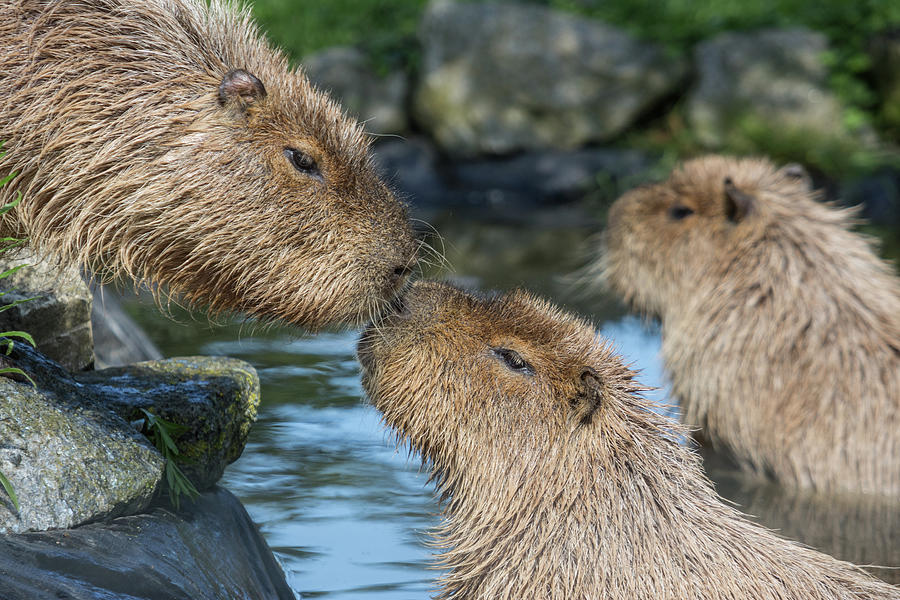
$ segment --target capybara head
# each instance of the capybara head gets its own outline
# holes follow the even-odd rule
[[[710,156],[686,162],[663,183],[641,186],[626,193],[610,207],[600,260],[603,275],[608,284],[639,310],[659,317],[668,308],[680,309],[700,285],[716,285],[711,279],[728,267],[731,261],[766,232],[767,224],[780,219],[821,219],[837,223],[844,215],[831,216],[812,199],[809,177],[801,166],[792,164],[780,169],[765,160]]]
[[[14,188],[23,194],[22,205],[7,218],[7,228],[26,234],[39,249],[85,265],[102,276],[124,274],[168,288],[192,303],[269,318],[282,319],[312,329],[332,322],[363,322],[394,297],[414,262],[415,243],[403,208],[374,171],[364,130],[262,39],[247,15],[218,0],[89,0],[83,2],[0,1],[4,18],[0,28],[0,134],[8,151],[0,172],[18,172]]]
[[[439,598],[585,600],[600,598],[639,600],[810,598],[897,598],[897,590],[862,574],[858,568],[788,542],[753,524],[720,501],[702,473],[696,454],[678,441],[682,431],[678,424],[653,412],[630,371],[589,324],[521,291],[498,296],[476,296],[442,284],[420,282],[363,334],[358,348],[365,390],[388,424],[424,456],[444,498],[444,520],[435,533],[444,568]]]
[[[360,343],[359,358],[365,367],[363,381],[376,407],[383,412],[386,421],[433,463],[442,476],[492,477],[497,470],[523,460],[523,453],[545,454],[548,446],[591,425],[601,405],[604,389],[632,389],[631,373],[614,360],[609,348],[598,342],[591,326],[522,291],[491,297],[478,297],[439,283],[418,282],[407,294],[401,309],[366,331]]]

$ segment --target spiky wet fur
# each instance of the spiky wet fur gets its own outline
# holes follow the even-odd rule
[[[773,599],[900,598],[900,591],[873,578],[852,565],[787,541],[752,523],[719,499],[701,470],[697,455],[676,440],[684,431],[679,424],[653,412],[633,374],[590,325],[520,291],[494,298],[476,297],[440,284],[419,283],[406,295],[405,306],[364,333],[359,350],[365,388],[386,422],[431,465],[444,504],[442,525],[435,531],[435,546],[443,551],[438,565],[450,570],[440,580],[440,599],[491,600],[533,599],[560,600]],[[533,377],[509,369],[491,348],[512,348],[534,367]]]
[[[66,262],[82,264],[106,280],[123,274],[177,294],[191,304],[284,320],[312,329],[333,322],[363,322],[394,296],[397,284],[391,272],[413,262],[414,243],[403,209],[373,171],[363,130],[266,43],[250,20],[248,10],[217,0],[0,0],[0,136],[8,153],[0,164],[0,174],[20,173],[0,194],[1,202],[21,191],[23,204],[3,218],[3,232],[27,235],[38,250]],[[226,73],[241,68],[260,78],[268,95],[245,110],[219,103],[218,89]],[[283,154],[289,146],[313,155],[325,179],[320,183],[295,171]]]
[[[600,261],[604,279],[638,309],[661,317],[663,357],[687,424],[701,428],[704,437],[732,452],[749,469],[768,474],[789,485],[828,491],[839,490],[900,495],[900,283],[891,266],[875,256],[869,239],[851,230],[858,212],[818,202],[807,181],[764,160],[710,157],[689,161],[674,171],[667,182],[630,191],[611,208]],[[723,209],[725,177],[753,199],[751,213],[736,222],[729,221]],[[673,205],[690,206],[696,213],[676,222],[667,213]]]

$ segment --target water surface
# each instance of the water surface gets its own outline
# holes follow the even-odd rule
[[[433,486],[405,447],[398,448],[374,409],[365,403],[354,353],[357,331],[333,332],[307,338],[288,328],[261,329],[236,323],[214,328],[203,315],[177,322],[162,317],[151,304],[130,299],[129,306],[166,355],[205,354],[229,355],[251,362],[259,372],[263,392],[259,418],[242,458],[228,468],[223,481],[244,503],[284,567],[291,587],[305,598],[420,600],[429,598],[437,572],[429,567],[426,530],[437,523]],[[431,220],[444,235],[443,252],[454,267],[455,281],[482,288],[505,289],[524,285],[593,320],[641,374],[642,383],[659,388],[648,395],[655,400],[665,402],[665,381],[659,358],[659,332],[654,326],[627,315],[614,300],[599,292],[576,294],[567,275],[584,263],[584,251],[598,226],[588,213],[538,214],[526,224],[470,218],[459,214],[431,215]],[[743,479],[726,463],[719,461],[712,472],[720,492],[760,517],[764,523],[856,562],[900,565],[900,518],[897,507],[871,506],[852,500],[791,497],[775,486]]]

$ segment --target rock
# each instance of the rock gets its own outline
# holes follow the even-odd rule
[[[704,145],[716,148],[726,144],[739,145],[749,138],[769,135],[805,137],[810,144],[823,140],[848,138],[851,134],[843,125],[842,108],[838,100],[827,88],[827,70],[822,54],[828,49],[825,35],[800,28],[783,30],[771,29],[748,33],[724,33],[697,45],[694,52],[697,83],[688,95],[687,116],[693,131]]]
[[[64,598],[71,600],[120,599],[139,600],[219,600],[224,599],[293,600],[297,597],[286,583],[283,571],[238,500],[223,488],[215,488],[200,497],[196,503],[185,503],[177,515],[159,506],[149,514],[117,518],[108,523],[97,523],[70,530],[0,536],[0,572],[3,582],[2,597],[6,600],[46,600]]]
[[[160,485],[166,461],[130,422],[144,417],[142,407],[161,417],[189,427],[176,441],[180,451],[179,465],[199,490],[210,487],[220,478],[226,465],[240,457],[259,402],[259,380],[252,366],[236,359],[207,357],[169,359],[72,375],[22,342],[16,344],[9,358],[35,380],[38,389],[0,376],[0,469],[11,481],[21,503],[18,514],[5,495],[0,495],[0,533],[61,528],[146,510]]]
[[[142,329],[126,314],[114,293],[104,293],[103,286],[96,286],[93,291],[91,322],[93,334],[95,365],[98,369],[163,358],[161,352]]]
[[[23,330],[31,334],[42,353],[63,365],[66,369],[78,371],[93,366],[94,358],[91,324],[91,294],[76,268],[72,267],[61,270],[49,260],[44,260],[28,251],[24,250],[13,255],[7,254],[0,255],[0,270],[4,271],[16,265],[27,265],[8,277],[0,280],[0,290],[8,292],[0,300],[0,305],[27,298],[37,297],[0,313],[0,331]]]
[[[405,73],[394,71],[383,77],[376,74],[365,55],[360,50],[350,47],[333,47],[303,59],[303,66],[306,73],[315,84],[328,92],[343,105],[346,110],[364,123],[367,131],[378,134],[401,133],[407,129],[406,106],[409,85]]]
[[[900,139],[900,28],[875,37],[870,43],[869,49],[872,60],[874,82],[880,98],[881,116],[884,122],[891,128],[895,129],[895,139]]]
[[[420,137],[407,140],[391,139],[380,140],[375,146],[373,154],[381,174],[417,209],[454,208],[466,207],[487,209],[499,213],[504,212],[510,215],[510,220],[530,219],[533,215],[523,209],[554,205],[580,200],[585,194],[601,187],[612,198],[637,183],[644,181],[653,162],[640,151],[599,148],[570,151],[530,152],[513,156],[443,162],[433,147]]]
[[[849,205],[862,205],[862,217],[872,224],[896,230],[900,225],[900,171],[888,169],[883,169],[864,176],[841,181],[839,197],[842,204]]]
[[[19,500],[20,508],[17,512],[5,494],[0,495],[0,533],[63,528],[144,510],[149,506],[163,476],[164,460],[148,440],[122,419],[90,401],[81,394],[79,387],[60,366],[47,360],[23,343],[16,343],[12,356],[16,365],[31,373],[38,383],[38,389],[0,376],[0,471],[10,479]],[[45,385],[55,377],[61,378],[52,385]]]
[[[75,379],[85,394],[110,409],[128,422],[144,418],[142,407],[157,416],[189,428],[176,441],[180,453],[178,465],[199,490],[208,489],[220,479],[225,467],[241,455],[251,427],[256,418],[259,401],[259,381],[255,369],[246,362],[234,358],[197,356],[153,361],[77,374]]]
[[[379,173],[399,194],[401,199],[416,204],[442,204],[445,200],[446,184],[438,170],[439,159],[435,147],[422,137],[413,137],[408,139],[384,138],[377,141],[373,147],[373,157]]]
[[[662,99],[671,94],[686,73],[685,63],[667,56],[659,45],[637,41],[624,32],[599,22],[532,5],[437,1],[429,4],[418,33],[423,47],[421,77],[414,94],[414,113],[421,127],[429,132],[443,150],[454,155],[499,154],[549,148],[572,149],[590,142],[609,140],[619,134]]]

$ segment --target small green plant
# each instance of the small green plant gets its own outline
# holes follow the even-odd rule
[[[7,357],[12,351],[14,346],[13,338],[23,339],[34,347],[34,339],[28,333],[21,331],[6,331],[0,333],[0,347]],[[12,502],[15,510],[19,512],[19,503],[11,481],[0,471],[0,484]],[[10,237],[0,238],[0,253],[22,246],[27,240]],[[28,380],[34,386],[34,381],[21,369],[14,367],[2,367],[0,371],[0,375],[9,374],[17,374]],[[0,217],[17,206],[21,200],[21,193],[17,192],[16,199],[0,206]],[[15,306],[34,298],[27,298],[14,301],[0,306],[0,312],[6,311]],[[0,279],[7,278],[25,265],[19,265],[0,273]],[[0,188],[6,186],[18,173],[13,172],[0,179]],[[0,160],[7,153],[1,149],[4,142],[0,141]],[[4,296],[9,292],[0,292],[0,297]]]
[[[177,511],[180,507],[180,499],[183,494],[193,501],[200,495],[196,488],[175,462],[175,457],[180,454],[174,440],[189,429],[185,426],[163,419],[144,409],[140,411],[145,415],[143,431],[150,439],[166,460],[165,469],[170,501]]]

